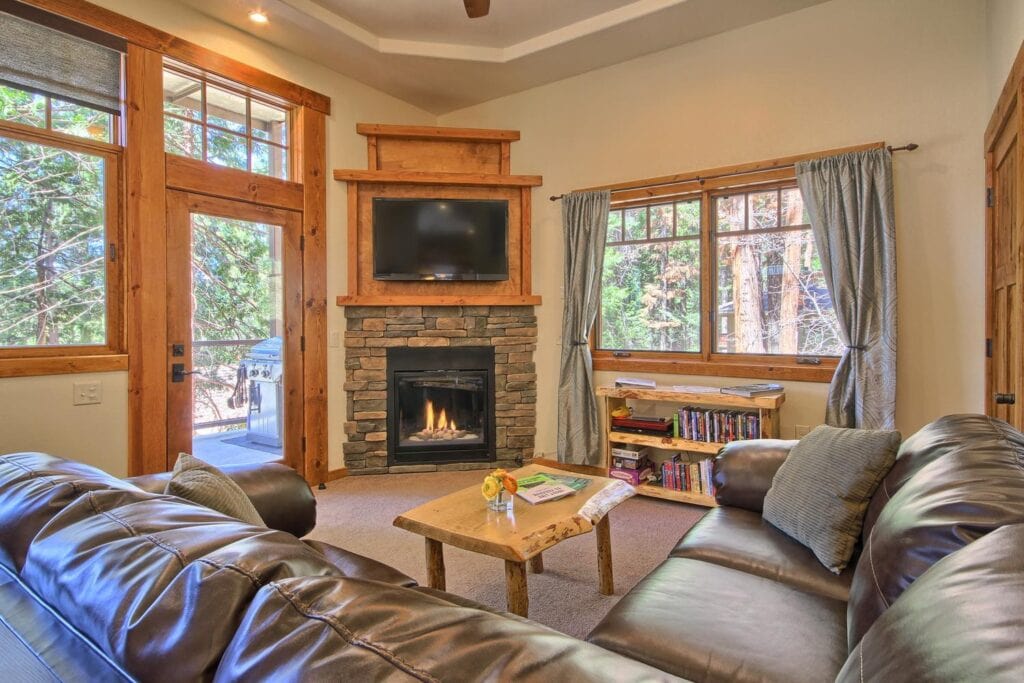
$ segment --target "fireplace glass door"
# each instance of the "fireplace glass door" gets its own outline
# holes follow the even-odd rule
[[[479,447],[485,440],[487,409],[487,373],[482,371],[396,372],[396,387],[398,394],[399,420],[399,447],[415,449],[421,447],[427,449],[469,447]]]

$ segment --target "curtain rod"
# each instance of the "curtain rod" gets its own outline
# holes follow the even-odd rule
[[[679,178],[668,181],[637,185],[626,188],[617,188],[624,190],[633,190],[677,184],[684,182],[698,181],[719,178],[743,175],[765,171],[776,170],[793,166],[797,162],[792,162],[771,166],[761,167],[754,170],[732,171],[707,175],[698,175],[688,178]],[[884,146],[890,153],[902,151],[914,151],[920,147],[915,143],[909,143],[902,146]],[[549,196],[550,201],[557,201],[565,197],[567,193]],[[806,157],[802,158],[822,158],[820,157]],[[605,189],[599,187],[589,189]]]

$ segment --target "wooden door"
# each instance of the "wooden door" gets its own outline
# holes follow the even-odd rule
[[[303,403],[301,213],[270,207],[171,190],[167,203],[167,340],[168,404],[167,425],[168,467],[180,452],[190,452],[217,465],[264,461],[281,461],[302,473]],[[279,347],[282,367],[275,367],[272,350]]]
[[[1024,263],[1024,213],[1022,185],[1021,132],[1022,118],[1020,108],[1021,98],[1019,94],[1008,109],[994,113],[1003,120],[990,140],[986,156],[988,191],[986,220],[987,304],[986,311],[987,341],[986,413],[1009,422],[1019,429],[1024,428],[1024,369],[1022,322],[1022,267]]]

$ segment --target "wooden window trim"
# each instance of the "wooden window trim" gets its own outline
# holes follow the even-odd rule
[[[46,129],[0,120],[0,136],[104,158],[105,164],[105,216],[104,239],[107,244],[106,273],[106,344],[14,347],[0,347],[0,377],[13,377],[122,370],[127,368],[125,310],[125,244],[123,215],[123,149],[120,145],[93,140]],[[111,248],[116,256],[113,260],[109,257]],[[119,124],[118,117],[114,117],[114,125]]]
[[[715,335],[707,303],[716,299],[714,290],[717,274],[717,260],[714,254],[716,233],[713,218],[713,202],[716,197],[762,190],[787,189],[795,186],[795,165],[765,170],[765,162],[728,167],[730,176],[695,180],[703,175],[712,175],[714,170],[651,179],[665,183],[657,187],[638,187],[651,181],[618,184],[612,188],[612,210],[660,205],[699,197],[701,201],[700,251],[701,257],[701,352],[667,352],[600,349],[597,336],[600,329],[600,309],[590,336],[590,346],[595,370],[622,372],[692,375],[830,383],[839,361],[838,357],[820,356],[815,363],[805,356],[765,354],[724,354],[713,350]],[[683,239],[682,237],[611,243],[616,246]],[[775,228],[756,232],[784,232],[807,228],[803,225]],[[745,231],[725,234],[749,234]]]

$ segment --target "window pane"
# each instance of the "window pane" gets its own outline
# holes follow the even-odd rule
[[[288,145],[287,112],[282,109],[268,105],[256,100],[251,100],[251,116],[252,136],[277,143],[284,146]]]
[[[698,352],[700,345],[700,256],[698,239],[606,247],[602,278],[600,347],[606,349]]]
[[[650,207],[650,229],[652,238],[664,238],[673,236],[673,225],[674,221],[673,208],[671,204]]]
[[[202,120],[202,108],[201,104],[202,92],[202,85],[200,81],[176,73],[172,71],[164,70],[163,78],[164,111],[198,121]]]
[[[53,130],[76,136],[107,142],[112,142],[112,116],[108,113],[71,103],[53,99],[51,103],[51,126]]]
[[[202,129],[201,125],[166,116],[164,122],[165,144],[165,151],[196,159],[202,159]]]
[[[718,232],[735,231],[745,230],[745,208],[746,204],[744,195],[732,195],[734,196],[716,197],[716,228]]]
[[[749,226],[750,230],[773,228],[778,226],[778,193],[774,190],[769,191],[752,193],[748,195]]]
[[[821,270],[821,264],[809,229],[779,233],[717,238],[718,274],[715,349],[720,353],[764,354],[839,355],[842,349],[837,321]]]
[[[790,188],[781,191],[781,226],[802,225],[809,224],[809,219],[802,198],[799,188]]]
[[[106,343],[105,199],[105,162],[101,157],[13,139],[0,137],[0,346],[77,345]]]
[[[253,141],[252,152],[252,172],[283,179],[288,179],[288,162],[286,149],[262,143],[257,141]]]
[[[613,211],[609,213],[608,226],[606,241],[609,242],[615,242],[622,241],[622,211]]]
[[[213,86],[207,85],[206,91],[207,123],[236,132],[244,134],[247,130],[246,119],[246,98],[242,96]]]
[[[219,165],[242,170],[247,170],[247,163],[248,151],[246,138],[227,133],[214,129],[207,129],[207,161]]]
[[[46,124],[46,97],[26,92],[21,90],[0,85],[0,119],[6,120],[26,125],[45,128]]]
[[[700,210],[701,204],[700,200],[690,200],[676,203],[676,230],[678,235],[698,235],[700,231]]]
[[[647,207],[641,207],[639,208],[629,209],[625,210],[624,215],[625,226],[624,237],[625,240],[643,240],[647,239]]]

